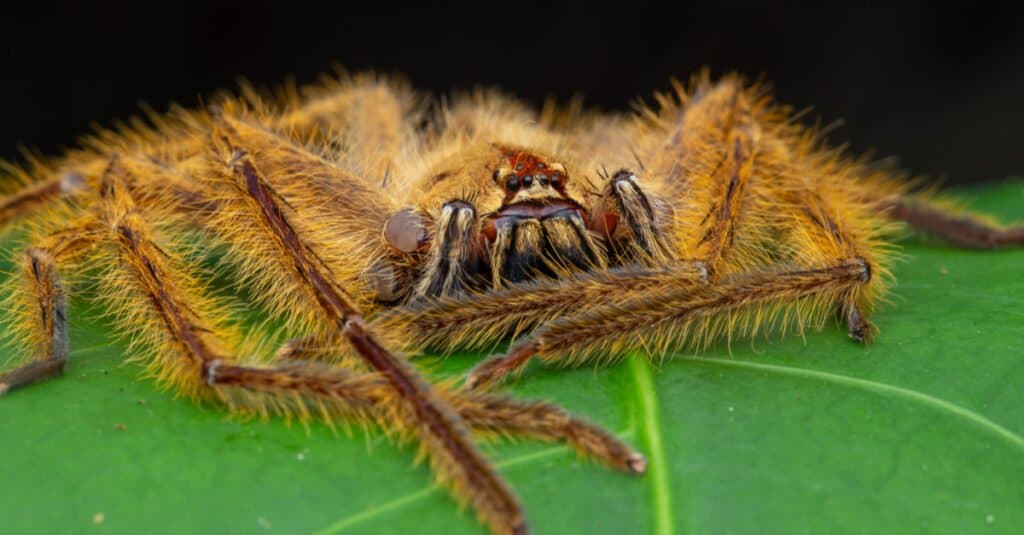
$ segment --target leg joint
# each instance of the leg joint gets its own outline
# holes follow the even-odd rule
[[[214,359],[209,361],[204,362],[202,366],[203,371],[203,375],[207,384],[208,385],[213,386],[217,381],[217,374],[218,370],[223,363],[222,359]]]
[[[865,283],[869,282],[872,278],[873,274],[872,266],[867,260],[862,257],[858,257],[854,260],[860,265],[862,271],[861,282]]]

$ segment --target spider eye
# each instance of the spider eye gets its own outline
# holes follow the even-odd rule
[[[533,176],[528,174],[522,177],[522,186],[528,188],[532,185],[533,181]]]
[[[564,187],[564,176],[560,173],[555,173],[551,175],[550,180],[552,187],[559,190]]]
[[[518,176],[514,174],[509,176],[506,180],[505,185],[506,190],[513,193],[519,190],[520,186],[520,181]]]
[[[500,176],[500,171],[499,169],[495,169],[492,175],[492,179],[496,182],[497,182]]]

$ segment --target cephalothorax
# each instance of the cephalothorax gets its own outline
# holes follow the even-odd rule
[[[0,375],[0,393],[60,374],[68,358],[66,293],[87,277],[133,341],[131,358],[142,361],[157,378],[198,400],[222,403],[237,411],[334,420],[371,420],[422,447],[435,471],[497,533],[523,533],[527,526],[517,499],[468,438],[469,429],[566,441],[580,452],[626,472],[642,473],[647,460],[613,436],[549,403],[518,401],[485,391],[535,358],[561,365],[613,358],[640,346],[659,358],[673,347],[695,348],[787,324],[808,329],[838,315],[855,341],[866,342],[873,333],[867,316],[884,293],[891,260],[889,239],[901,220],[974,249],[1024,245],[1024,227],[1001,228],[917,194],[891,171],[832,151],[760,90],[730,76],[714,84],[702,76],[633,117],[546,109],[540,115],[496,94],[478,94],[432,110],[403,85],[370,76],[331,82],[283,100],[225,97],[208,109],[151,117],[151,125],[95,135],[82,150],[10,174],[24,180],[0,205],[3,221],[31,221],[31,243],[21,254],[22,275],[7,281],[20,330],[11,333],[21,352]],[[274,339],[260,331],[243,333],[224,298],[211,296],[192,256],[182,252],[198,242],[227,245],[222,261],[238,286],[251,293],[290,339],[273,356],[260,352]],[[403,355],[425,348],[493,347],[514,337],[508,352],[478,364],[463,387],[427,384]]]

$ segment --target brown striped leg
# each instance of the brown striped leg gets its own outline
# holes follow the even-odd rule
[[[880,248],[868,242],[871,238],[854,230],[859,227],[843,220],[836,201],[829,203],[824,195],[820,194],[809,186],[807,190],[790,192],[782,202],[791,204],[782,210],[790,220],[787,224],[795,227],[801,232],[808,233],[812,239],[800,239],[801,249],[800,254],[811,258],[862,258],[869,274],[864,283],[871,281],[877,268],[865,253]],[[870,343],[876,330],[865,314],[863,309],[865,284],[850,287],[848,296],[840,300],[837,312],[841,320],[845,322],[850,339],[859,343]]]
[[[1024,226],[998,227],[972,215],[951,213],[924,201],[911,199],[902,199],[889,203],[887,208],[890,216],[895,219],[904,221],[916,228],[945,239],[955,245],[970,249],[994,249],[1024,246]]]
[[[742,214],[741,208],[744,195],[752,172],[756,147],[756,136],[752,133],[753,127],[735,127],[726,134],[725,152],[721,163],[713,174],[712,183],[715,187],[702,223],[699,241],[690,248],[692,256],[705,262],[709,267],[713,281],[716,278],[723,255],[732,244],[737,220]]]
[[[614,469],[634,473],[644,473],[646,466],[646,459],[614,436],[597,426],[574,416],[555,404],[535,401],[521,401],[489,393],[461,390],[450,391],[439,387],[439,394],[447,400],[473,430],[528,437],[544,441],[563,441],[583,456],[593,458]],[[338,363],[338,355],[346,354],[346,348],[340,346],[341,340],[325,340],[321,337],[304,337],[287,342],[278,352],[277,361],[284,362],[294,359],[320,363]],[[380,391],[374,395],[376,399],[384,399],[387,387],[383,382],[379,382]]]
[[[473,294],[412,304],[384,312],[372,321],[374,327],[383,331],[401,333],[403,339],[413,341],[418,346],[433,346],[448,350],[459,348],[491,348],[503,338],[527,332],[548,321],[574,314],[581,309],[663,283],[666,277],[675,279],[679,284],[707,284],[707,269],[701,262],[680,262],[667,269],[651,270],[633,266],[577,275],[571,278],[537,280]]]
[[[334,336],[312,335],[292,339],[287,341],[279,347],[275,355],[277,360],[293,361],[306,360],[327,363],[336,363],[346,354],[345,339]]]
[[[581,455],[591,457],[616,470],[639,474],[646,471],[646,458],[623,443],[618,439],[599,427],[573,416],[559,406],[547,402],[521,401],[485,392],[459,391],[447,395],[451,404],[474,430],[525,436],[545,441],[564,441]]]
[[[59,273],[59,264],[70,260],[90,249],[93,243],[94,220],[88,219],[74,224],[63,230],[50,235],[25,250],[22,263],[23,282],[19,290],[25,317],[20,320],[31,326],[26,338],[29,351],[39,351],[36,355],[8,370],[0,373],[0,396],[22,386],[61,375],[68,359],[67,297]]]
[[[730,313],[770,306],[783,306],[801,298],[816,296],[831,301],[841,300],[850,289],[867,281],[872,273],[862,258],[843,259],[830,266],[776,273],[726,276],[710,286],[683,285],[671,277],[665,277],[661,284],[636,293],[625,303],[597,307],[545,324],[520,343],[514,344],[507,354],[486,360],[470,372],[466,382],[473,388],[485,387],[499,382],[510,374],[520,372],[535,356],[548,363],[577,363],[595,355],[605,357],[616,356],[628,347],[636,347],[641,339],[658,340],[672,346],[707,343],[705,338],[714,327],[715,318],[727,318]]]
[[[479,515],[498,533],[517,533],[525,530],[525,520],[518,500],[493,468],[470,441],[463,421],[405,359],[388,351],[367,328],[350,296],[334,282],[330,274],[323,269],[323,262],[295,231],[275,194],[254,160],[238,143],[241,138],[226,119],[214,133],[216,159],[227,165],[233,185],[259,215],[263,232],[272,237],[293,273],[315,300],[323,318],[352,345],[370,368],[380,373],[392,389],[395,401],[394,425],[412,430],[424,446],[440,479],[450,484],[470,501]]]
[[[0,197],[0,224],[8,223],[60,199],[70,197],[85,189],[85,179],[80,175],[70,172],[65,172],[33,183],[5,197]]]
[[[745,93],[740,80],[729,77],[714,86],[700,88],[679,118],[676,128],[652,158],[648,175],[666,185],[667,193],[675,196],[673,200],[688,199],[694,206],[675,220],[675,226],[684,228],[682,242],[675,245],[678,250],[685,251],[687,256],[707,263],[712,282],[719,275],[721,260],[733,243],[733,235],[739,219],[745,214],[742,208],[752,176],[760,138],[760,129],[751,113],[751,95]]]

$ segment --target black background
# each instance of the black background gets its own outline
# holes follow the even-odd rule
[[[733,70],[772,81],[779,99],[800,108],[811,106],[822,121],[844,120],[829,139],[880,156],[893,156],[913,173],[957,184],[1024,173],[1022,122],[1024,118],[1024,11],[1018,3],[947,6],[923,4],[796,7],[679,4],[672,8],[621,1],[611,6],[584,5],[534,6],[510,2],[481,4],[471,9],[434,5],[409,8],[391,2],[354,8],[343,3],[314,6],[296,3],[227,5],[161,2],[154,6],[36,6],[36,13],[7,13],[0,36],[5,54],[0,89],[0,157],[16,159],[19,144],[53,155],[90,129],[91,122],[106,125],[134,114],[142,100],[159,108],[172,101],[190,105],[217,89],[231,88],[240,76],[269,87],[289,76],[306,83],[336,62],[353,70],[367,69],[403,73],[419,88],[439,92],[492,84],[538,103],[549,95],[562,99],[581,92],[588,104],[607,109],[628,109],[631,101],[668,87],[669,77],[685,78],[705,64],[718,74]]]

